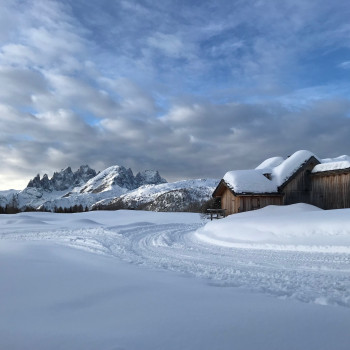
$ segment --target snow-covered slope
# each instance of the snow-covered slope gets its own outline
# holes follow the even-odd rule
[[[116,165],[108,168],[101,172],[96,176],[88,181],[79,191],[81,193],[98,193],[111,190],[115,188],[134,189],[136,186],[134,177],[131,169],[126,169],[125,167]]]
[[[101,207],[104,208],[119,208],[142,209],[158,211],[181,211],[190,210],[192,205],[199,205],[211,198],[213,192],[219,181],[216,179],[196,179],[192,180],[185,180],[172,183],[168,183],[155,185],[148,185],[142,186],[115,199],[107,199],[96,203],[95,208]]]

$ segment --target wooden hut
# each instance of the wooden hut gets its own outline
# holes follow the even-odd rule
[[[226,173],[213,193],[213,197],[221,197],[221,208],[226,210],[227,215],[262,208],[268,205],[274,205],[291,204],[299,202],[311,203],[312,181],[314,177],[312,170],[321,162],[310,151],[298,151],[286,159],[280,157],[276,157],[268,159],[254,169],[248,170],[237,170]]]
[[[229,183],[222,179],[213,194],[213,197],[221,197],[221,208],[226,210],[226,215],[257,209],[264,207],[268,205],[279,205],[283,204],[283,196],[277,192],[266,193],[243,192],[235,191]]]

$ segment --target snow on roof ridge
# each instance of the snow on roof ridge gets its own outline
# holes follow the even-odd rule
[[[281,164],[284,160],[284,158],[279,156],[275,156],[277,157],[272,157],[267,159],[260,164],[254,169],[273,170],[271,169]]]
[[[312,171],[312,173],[322,172],[329,171],[346,169],[350,169],[350,160],[343,160],[345,161],[327,162],[316,165]]]
[[[317,156],[313,153],[307,150],[299,150],[286,159],[279,165],[272,169],[272,178],[275,180],[278,187],[284,184],[298,169],[312,157],[314,157],[320,161]]]
[[[346,155],[342,155],[334,158],[329,158],[321,159],[321,163],[331,163],[343,161],[350,161],[350,156]]]

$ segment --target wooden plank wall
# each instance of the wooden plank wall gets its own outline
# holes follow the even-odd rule
[[[282,197],[278,196],[241,196],[239,197],[240,201],[240,210],[241,212],[253,210],[257,209],[262,208],[269,205],[281,205],[283,200],[282,201]]]
[[[283,201],[282,196],[235,196],[227,189],[223,194],[221,198],[221,208],[226,210],[226,214],[228,215],[240,212],[248,211],[257,209],[262,208],[269,205],[282,205]]]
[[[311,199],[310,198],[312,188],[311,179],[311,171],[315,165],[315,164],[311,162],[304,167],[302,171],[301,171],[283,188],[282,192],[285,194],[283,204],[287,205],[301,202],[306,203],[310,203]]]
[[[223,194],[221,198],[221,207],[222,209],[226,209],[226,214],[229,215],[237,212],[236,199],[236,198],[229,189],[226,189]]]
[[[328,173],[327,175],[319,174],[312,175],[312,189],[311,194],[310,203],[324,209],[331,209],[350,208],[350,173],[339,173],[331,175]]]

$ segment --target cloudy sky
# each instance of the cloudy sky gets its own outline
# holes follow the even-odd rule
[[[69,165],[75,168],[86,163],[98,171],[115,164],[131,167],[134,171],[156,168],[169,180],[197,177],[221,177],[228,170],[253,167],[266,158],[277,155],[285,156],[299,149],[310,149],[322,158],[350,153],[350,6],[347,0],[328,1],[320,0],[234,0],[230,1],[180,0],[90,0],[0,0],[0,189],[23,188],[33,175],[53,172]]]

